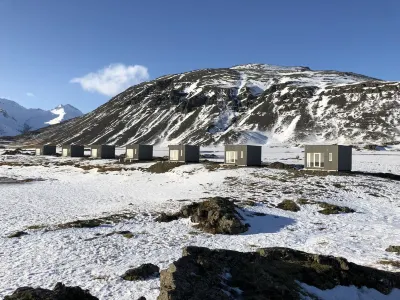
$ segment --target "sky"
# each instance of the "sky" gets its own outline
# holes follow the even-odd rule
[[[113,0],[0,0],[0,97],[16,101],[26,107],[50,109],[59,104],[70,104],[85,112],[91,111],[131,85],[164,75],[206,68],[228,67],[248,63],[262,63],[289,66],[307,66],[313,69],[349,71],[387,80],[400,81],[400,1],[396,0],[338,0],[332,1],[310,0],[305,1],[293,0],[281,1],[245,0],[149,0],[143,1]]]

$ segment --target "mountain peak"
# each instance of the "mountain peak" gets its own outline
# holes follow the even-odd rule
[[[17,135],[28,130],[34,130],[50,125],[59,123],[63,121],[83,115],[81,111],[71,105],[67,104],[66,105],[60,104],[51,110],[35,109],[28,109],[11,100],[5,99],[0,99],[0,136],[5,135],[10,136]]]

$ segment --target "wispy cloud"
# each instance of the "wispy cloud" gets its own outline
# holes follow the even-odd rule
[[[114,96],[131,86],[140,83],[149,79],[148,69],[146,67],[139,65],[134,65],[126,66],[123,64],[112,64],[95,72],[90,73],[82,77],[74,78],[69,82],[74,83],[79,83],[83,89],[91,92],[95,92],[109,96]]]
[[[33,93],[29,92],[28,93],[27,91],[26,96],[31,97],[35,97],[35,95]]]

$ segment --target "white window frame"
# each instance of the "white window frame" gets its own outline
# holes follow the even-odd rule
[[[180,156],[183,156],[183,150],[180,150]]]
[[[135,156],[137,153],[137,149],[135,147],[134,152]]]
[[[329,160],[328,158],[329,162],[331,162],[333,161],[333,153],[329,153]]]
[[[98,149],[94,148],[96,149],[91,149],[91,157],[98,157]]]
[[[41,150],[42,149],[38,148],[36,150],[36,155],[41,155]]]
[[[237,151],[226,151],[225,154],[225,162],[228,163],[235,164],[237,160],[238,155]]]
[[[245,158],[244,157],[244,151],[241,151],[241,159]]]
[[[311,167],[311,153],[307,153],[307,167]]]
[[[171,161],[178,161],[179,159],[179,150],[170,150],[169,157]]]
[[[67,148],[63,148],[62,151],[62,155],[63,157],[67,157],[68,155],[68,149]]]

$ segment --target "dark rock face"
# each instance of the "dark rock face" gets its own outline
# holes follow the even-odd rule
[[[26,143],[38,142],[43,143],[50,142],[60,144],[90,144],[94,143],[123,145],[129,142],[155,144],[160,141],[169,140],[202,145],[243,142],[254,137],[255,131],[249,133],[249,128],[257,128],[257,132],[268,131],[277,135],[289,132],[288,141],[302,141],[316,137],[335,142],[339,136],[354,141],[377,143],[386,143],[397,139],[400,113],[400,83],[382,81],[357,74],[331,71],[313,71],[297,67],[291,68],[256,65],[247,65],[229,68],[199,70],[181,74],[164,76],[153,81],[139,84],[126,90],[92,112],[82,117],[26,134],[18,138],[17,142]],[[268,136],[260,134],[256,141],[264,143]]]
[[[314,296],[305,292],[297,282],[305,283],[320,289],[331,289],[339,285],[346,286],[366,287],[375,289],[384,294],[389,294],[393,288],[400,288],[400,274],[382,271],[357,265],[349,262],[344,258],[311,254],[287,248],[265,248],[253,253],[244,253],[226,250],[214,250],[198,247],[188,247],[183,250],[183,257],[169,266],[166,270],[161,271],[161,286],[158,300],[182,300],[187,299],[198,300],[207,299],[211,300],[252,299],[301,299],[301,295]]]
[[[206,232],[214,234],[239,234],[248,231],[248,225],[242,223],[243,218],[240,215],[236,210],[236,205],[227,198],[219,197],[213,197],[215,198],[210,198],[205,201],[198,203],[193,203],[182,208],[178,213],[170,215],[162,214],[155,220],[161,222],[167,222],[175,220],[179,218],[186,218],[190,217],[192,222],[199,223],[195,226]]]
[[[18,231],[16,232],[15,232],[7,236],[9,238],[18,238],[25,235],[28,235],[28,233],[23,231]]]
[[[125,272],[121,277],[125,280],[131,281],[144,280],[153,277],[158,276],[160,271],[158,266],[155,265],[150,263],[148,263],[140,266],[136,268],[131,269]]]
[[[49,290],[40,288],[24,287],[18,288],[12,295],[4,297],[4,300],[98,300],[98,298],[91,295],[88,290],[83,290],[79,287],[68,287],[58,282],[53,290]]]

